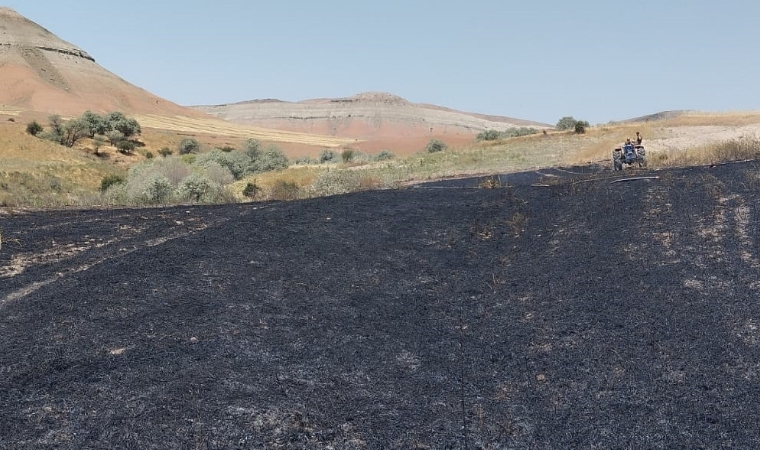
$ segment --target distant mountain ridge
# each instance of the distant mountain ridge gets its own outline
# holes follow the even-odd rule
[[[373,151],[382,148],[419,149],[430,138],[439,138],[450,144],[460,144],[472,141],[476,135],[485,130],[494,129],[501,131],[517,127],[552,128],[552,125],[514,118],[463,112],[441,106],[412,103],[399,96],[384,92],[365,92],[350,97],[340,98],[323,98],[292,102],[270,99],[252,100],[229,104],[193,106],[197,110],[228,121],[246,125],[351,138],[363,141],[363,147]]]

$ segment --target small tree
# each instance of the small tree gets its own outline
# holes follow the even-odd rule
[[[439,152],[445,150],[447,147],[445,143],[437,139],[431,139],[428,143],[426,147],[427,152],[432,153]]]
[[[128,140],[120,140],[116,145],[117,148],[120,153],[127,155],[129,155],[134,151],[135,147],[134,143]]]
[[[588,128],[590,124],[586,121],[577,121],[574,127],[575,133],[578,134],[582,134],[586,132],[586,128]]]
[[[577,121],[571,116],[565,116],[558,121],[556,127],[559,130],[569,130],[574,129],[575,126]]]
[[[89,126],[82,119],[72,119],[63,126],[63,132],[60,143],[68,147],[73,147],[77,141],[85,137],[89,136]]]
[[[46,134],[48,139],[59,144],[63,144],[64,128],[64,124],[62,119],[60,115],[50,115],[49,118],[49,125],[50,131]]]
[[[86,123],[88,137],[92,138],[96,135],[105,135],[108,131],[108,124],[105,119],[97,114],[92,112],[88,110],[83,113],[80,119],[85,125]]]
[[[26,132],[31,135],[36,137],[39,133],[43,131],[43,128],[36,120],[31,122],[26,126]]]
[[[198,153],[200,149],[200,144],[196,139],[192,138],[184,138],[180,143],[178,147],[178,153],[181,155]]]

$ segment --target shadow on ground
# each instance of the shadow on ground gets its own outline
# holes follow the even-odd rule
[[[0,263],[0,448],[199,448],[757,448],[760,444],[760,332],[759,163],[656,172],[657,179],[610,183],[622,175],[594,170],[565,170],[498,177],[498,181],[454,180],[401,190],[369,192],[291,203],[130,210],[7,212],[0,217],[4,231]]]

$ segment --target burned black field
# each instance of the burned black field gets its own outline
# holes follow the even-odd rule
[[[760,162],[710,167],[635,173],[660,178],[614,183],[616,173],[591,170],[503,176],[487,190],[482,180],[456,180],[401,190],[368,192],[299,202],[128,210],[0,212],[0,449],[48,448],[65,449],[398,448],[760,448],[760,244]]]

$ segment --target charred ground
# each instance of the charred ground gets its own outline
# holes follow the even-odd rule
[[[8,213],[0,217],[3,234],[0,264],[0,448],[751,448],[760,446],[760,351],[760,252],[757,214],[760,162],[646,173],[660,178],[611,184],[613,173],[589,169],[504,176],[489,180],[456,180],[394,191],[367,192],[301,202],[155,209]]]

